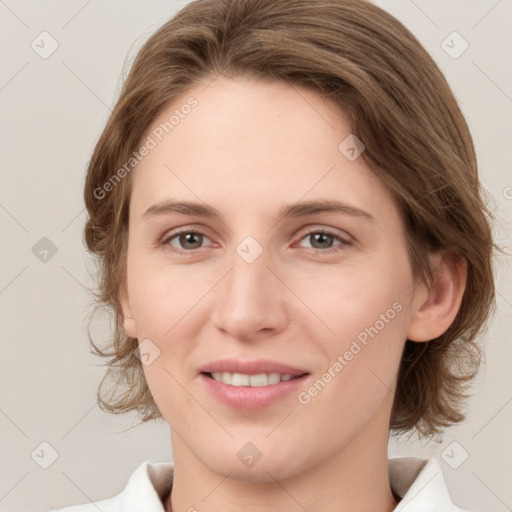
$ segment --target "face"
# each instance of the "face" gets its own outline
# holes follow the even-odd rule
[[[175,464],[181,456],[232,478],[259,480],[290,476],[376,439],[387,443],[389,418],[401,354],[414,316],[417,294],[407,254],[404,227],[393,195],[358,154],[350,138],[351,127],[347,113],[314,92],[281,83],[219,77],[208,85],[195,86],[159,116],[147,132],[152,147],[132,175],[126,289],[122,298],[126,332],[140,341],[146,380],[161,412],[171,427]]]

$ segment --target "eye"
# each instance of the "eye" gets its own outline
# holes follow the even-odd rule
[[[300,240],[311,240],[311,248],[320,250],[322,252],[335,252],[344,248],[342,247],[353,244],[348,240],[346,240],[334,232],[327,229],[311,229]],[[335,239],[341,242],[333,247],[338,247],[338,249],[330,250],[333,246],[332,244]],[[303,246],[300,242],[299,246]]]
[[[334,232],[324,228],[322,229],[310,229],[300,240],[299,247],[307,247],[300,242],[310,239],[311,243],[310,247],[323,253],[336,252],[342,250],[345,246],[352,245],[352,242],[344,238]],[[162,240],[161,245],[169,248],[174,252],[185,254],[190,254],[194,251],[203,248],[203,242],[206,240],[212,241],[207,236],[200,232],[191,230],[183,230],[171,234]],[[337,240],[338,244],[332,245]]]
[[[167,246],[171,246],[172,250],[178,252],[185,253],[189,253],[197,249],[201,248],[202,242],[206,239],[211,241],[210,239],[200,232],[188,230],[184,230],[173,234],[167,237],[162,241],[162,245]],[[181,247],[176,247],[171,241],[177,238],[177,242]]]

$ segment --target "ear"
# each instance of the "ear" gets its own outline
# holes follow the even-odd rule
[[[413,310],[407,334],[409,340],[417,342],[423,342],[432,340],[443,334],[453,322],[459,310],[466,284],[467,276],[467,260],[453,253],[436,253],[429,256],[433,277],[433,283],[429,290],[424,283],[416,288],[413,303]]]
[[[121,305],[122,312],[123,318],[123,325],[127,335],[133,338],[137,338],[135,323],[133,317],[130,304],[127,290],[124,283],[121,287],[119,294],[119,301]]]

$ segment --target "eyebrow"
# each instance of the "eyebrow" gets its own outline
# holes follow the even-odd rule
[[[299,203],[283,205],[279,211],[278,217],[280,221],[283,217],[299,217],[316,214],[325,213],[339,213],[365,219],[374,223],[375,219],[369,212],[354,206],[335,200],[325,200],[318,200],[304,201]],[[214,208],[203,203],[187,201],[176,201],[169,199],[160,202],[149,207],[143,215],[144,219],[162,215],[168,215],[176,213],[193,216],[199,216],[207,218],[215,218],[222,220],[221,214]]]

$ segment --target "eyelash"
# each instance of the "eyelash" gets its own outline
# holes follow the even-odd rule
[[[353,244],[352,242],[342,238],[334,232],[328,229],[322,228],[319,229],[311,228],[300,238],[299,242],[313,234],[320,234],[330,236],[338,240],[340,244],[328,249],[321,249],[309,248],[321,254],[327,254],[339,252],[345,246],[349,246]],[[169,248],[172,252],[189,256],[194,254],[194,253],[202,248],[188,250],[178,249],[170,245],[170,241],[183,234],[195,234],[202,235],[209,239],[203,232],[185,229],[174,233],[164,238],[160,244],[165,248]]]

